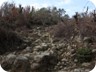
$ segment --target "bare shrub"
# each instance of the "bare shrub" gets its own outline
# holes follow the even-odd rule
[[[77,32],[75,30],[75,26],[71,24],[66,24],[60,23],[54,27],[53,32],[53,33],[55,37],[59,37],[60,39],[60,37],[63,38],[61,37],[68,39],[69,39],[73,36],[77,34]]]
[[[82,36],[85,37],[87,36],[88,37],[96,36],[96,22],[94,22],[92,21],[92,17],[88,15],[87,16],[80,18],[78,28],[79,29]]]

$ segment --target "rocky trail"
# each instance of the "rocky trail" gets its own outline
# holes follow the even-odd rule
[[[23,44],[21,44],[23,45],[17,48],[23,48],[23,50],[21,50],[10,52],[9,52],[4,53],[6,54],[0,55],[0,61],[1,65],[6,71],[13,72],[89,72],[92,68],[93,70],[94,65],[96,61],[96,58],[95,58],[90,62],[78,63],[78,60],[76,58],[76,52],[79,47],[83,47],[86,46],[86,41],[84,44],[78,36],[77,36],[73,39],[69,41],[65,41],[62,37],[62,39],[56,38],[51,35],[49,31],[50,27],[46,27],[38,26],[38,27],[36,26],[29,30],[30,29],[26,30],[17,30],[16,33],[21,36],[25,43]],[[96,43],[94,43],[94,44],[90,46],[93,47],[92,51],[96,56],[96,52],[95,45]]]

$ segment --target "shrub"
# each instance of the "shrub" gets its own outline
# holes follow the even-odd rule
[[[75,30],[75,26],[71,24],[69,24],[59,23],[59,24],[55,26],[53,30],[53,34],[55,37],[68,39],[68,40],[73,36],[77,34],[77,32]]]
[[[77,54],[76,52],[78,62],[82,63],[83,62],[90,62],[92,59],[92,50],[89,48],[81,48],[77,50]]]
[[[19,35],[18,37],[17,34],[11,31],[5,30],[4,28],[0,28],[0,54],[4,54],[6,52],[16,50],[16,47],[21,45],[23,41],[24,40],[20,39]]]

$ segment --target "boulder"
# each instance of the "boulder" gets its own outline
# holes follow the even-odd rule
[[[37,72],[52,72],[52,71],[57,63],[58,63],[58,60],[56,56],[52,55],[44,55],[46,56],[42,56],[44,57],[40,60],[39,65],[37,69]]]
[[[30,72],[31,70],[29,69],[31,69],[30,65],[31,66],[29,61],[27,57],[23,56],[19,56],[15,59],[11,72]]]
[[[4,70],[9,71],[11,69],[16,58],[16,55],[12,54],[10,54],[6,56],[5,60],[2,61],[1,66]]]

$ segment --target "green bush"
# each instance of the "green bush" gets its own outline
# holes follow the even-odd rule
[[[76,52],[78,62],[81,62],[79,63],[84,62],[90,62],[92,59],[92,49],[88,48],[81,48],[77,50],[77,54]]]

